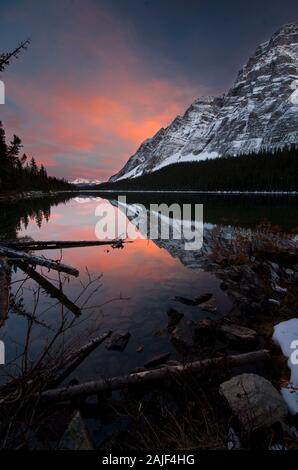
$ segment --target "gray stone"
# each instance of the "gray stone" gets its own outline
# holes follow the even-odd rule
[[[225,397],[243,429],[247,433],[263,427],[269,427],[275,423],[282,421],[287,414],[287,407],[281,395],[268,380],[258,375],[244,373],[244,374],[236,376],[220,385],[220,393]]]
[[[93,447],[91,443],[83,420],[81,416],[79,411],[76,411],[69,424],[60,441],[59,446],[59,450],[93,450]]]
[[[172,332],[171,336],[171,340],[178,351],[185,354],[189,353],[193,346],[193,336],[194,326],[193,322],[189,321],[184,318],[180,323]]]
[[[180,296],[177,296],[176,295],[175,300],[185,305],[191,306],[195,306],[196,304],[196,302],[194,300]]]
[[[202,346],[207,346],[212,344],[215,337],[215,328],[214,321],[211,320],[206,318],[206,319],[199,320],[196,324],[194,330],[196,343],[200,343],[198,344]]]
[[[201,309],[206,311],[210,313],[216,314],[217,312],[217,310],[216,303],[214,298],[209,299],[211,300],[201,303],[199,306]]]
[[[226,340],[233,345],[237,345],[243,347],[250,346],[256,342],[257,337],[257,333],[253,330],[239,325],[226,323],[222,323],[219,327],[218,330],[221,337]]]
[[[106,344],[106,349],[111,350],[123,351],[126,347],[131,335],[128,331],[116,331],[110,336],[109,340]]]
[[[212,298],[213,294],[211,293],[206,293],[196,298],[195,301],[196,305],[198,305],[208,301]]]
[[[175,327],[181,320],[184,316],[184,314],[179,312],[176,310],[172,308],[170,308],[167,313],[169,318],[168,325],[168,330],[171,331],[172,331]]]

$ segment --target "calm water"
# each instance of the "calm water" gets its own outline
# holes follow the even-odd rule
[[[220,288],[220,282],[214,275],[201,269],[194,261],[195,255],[187,256],[180,244],[178,248],[141,239],[139,239],[121,249],[112,249],[105,247],[74,248],[63,250],[63,262],[80,269],[80,277],[64,284],[64,292],[73,302],[82,290],[82,285],[102,274],[100,281],[91,285],[77,303],[80,307],[86,301],[85,309],[78,325],[68,333],[68,337],[80,337],[81,345],[92,335],[97,335],[108,329],[114,330],[118,329],[127,330],[131,333],[131,338],[124,352],[108,351],[102,344],[74,374],[80,378],[116,375],[141,366],[154,355],[170,351],[172,359],[181,358],[172,345],[167,330],[167,309],[173,307],[184,313],[187,318],[198,319],[205,315],[196,307],[185,306],[174,300],[175,296],[194,297],[207,292],[213,292],[219,307],[219,315],[226,313],[231,307],[231,302]],[[24,201],[17,206],[2,208],[0,216],[0,235],[7,238],[29,236],[36,240],[94,240],[96,223],[95,208],[109,195],[88,195],[66,201],[42,200]],[[297,215],[297,199],[293,197],[265,197],[253,198],[247,197],[218,197],[208,198],[197,195],[179,197],[179,202],[204,203],[204,220],[207,228],[214,225],[228,227],[253,227],[264,222],[278,225],[285,231],[295,230],[298,226]],[[12,291],[22,297],[24,308],[31,312],[35,309],[39,319],[51,327],[57,326],[61,316],[61,308],[56,301],[41,291],[37,302],[37,285],[33,280],[27,280],[20,291],[20,281],[26,277],[19,271],[12,271]],[[27,322],[23,317],[11,312],[1,329],[0,339],[5,339],[7,362],[13,359],[22,350],[25,339]],[[32,360],[52,335],[51,330],[43,326],[35,326],[30,348]],[[135,195],[128,195],[128,204],[140,202],[146,205],[150,202],[160,202],[161,195]],[[41,253],[53,259],[60,259],[61,251],[50,251]],[[166,195],[166,202],[177,202],[177,195]],[[53,270],[49,275],[53,283],[57,282],[58,276]],[[142,346],[142,352],[135,352]]]

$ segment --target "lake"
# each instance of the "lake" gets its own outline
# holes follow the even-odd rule
[[[167,329],[169,308],[175,308],[189,319],[197,320],[211,315],[196,306],[185,305],[175,300],[176,295],[192,299],[208,292],[214,295],[218,309],[217,316],[227,314],[232,307],[232,302],[221,288],[221,283],[202,261],[198,252],[185,252],[183,243],[148,240],[141,238],[125,244],[123,249],[115,249],[106,246],[84,247],[41,252],[37,253],[73,266],[80,270],[80,276],[64,282],[62,277],[64,294],[82,308],[82,316],[65,335],[65,340],[74,340],[80,345],[107,330],[125,330],[132,334],[124,352],[107,350],[104,344],[98,347],[75,372],[74,376],[81,380],[97,377],[107,377],[122,374],[142,365],[154,356],[167,352],[171,353],[170,359],[183,359],[180,352],[174,347]],[[99,204],[105,203],[120,211],[115,194],[81,193],[73,197],[62,195],[47,198],[25,200],[15,205],[1,207],[0,222],[0,237],[8,239],[30,237],[36,240],[94,240],[97,219],[95,212]],[[204,204],[204,232],[216,227],[221,229],[232,238],[236,230],[261,230],[263,226],[277,227],[284,233],[297,233],[297,196],[235,196],[188,194],[134,194],[126,194],[128,207],[141,204],[149,208],[150,203],[173,203]],[[35,281],[29,279],[18,269],[12,269],[11,280],[11,290],[26,312],[34,312],[41,324],[35,324],[30,342],[30,358],[34,360],[50,339],[61,318],[61,305],[38,287]],[[0,339],[5,342],[7,363],[14,360],[22,351],[26,340],[27,328],[27,319],[12,308],[1,329]],[[45,274],[52,283],[59,287],[59,275],[53,271],[37,270]]]

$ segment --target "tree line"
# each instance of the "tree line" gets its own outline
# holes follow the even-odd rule
[[[22,145],[21,139],[15,135],[9,143],[6,143],[5,131],[0,120],[0,192],[9,191],[44,190],[45,191],[70,189],[73,187],[67,181],[54,177],[48,176],[46,169],[43,165],[38,166],[34,157],[29,159],[25,153],[21,153]]]
[[[251,153],[235,157],[229,156],[196,162],[183,162],[169,165],[149,174],[149,173],[137,178],[127,179],[112,183],[105,183],[100,185],[100,189],[166,190],[231,191],[298,191],[298,145],[289,145],[275,150],[263,150],[258,153]]]
[[[34,158],[28,159],[27,155],[21,152],[23,146],[21,140],[18,136],[14,135],[11,141],[7,144],[5,130],[0,120],[0,192],[9,191],[40,190],[46,191],[70,189],[73,187],[67,181],[49,176],[44,166],[38,166]],[[28,39],[20,44],[12,52],[6,53],[0,53],[0,72],[3,72],[10,63],[13,58],[17,58],[22,50],[26,50],[30,42]]]

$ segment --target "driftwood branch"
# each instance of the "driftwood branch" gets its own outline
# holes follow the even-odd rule
[[[79,271],[72,267],[53,260],[49,260],[41,257],[30,255],[22,251],[17,251],[11,248],[1,245],[0,248],[0,254],[14,260],[15,259],[24,261],[31,265],[38,265],[46,267],[46,268],[55,270],[59,272],[63,272],[77,277],[79,275]]]
[[[107,241],[69,241],[39,241],[27,240],[13,241],[5,242],[5,246],[18,250],[17,249],[34,251],[43,250],[61,249],[68,248],[82,247],[95,246],[104,246],[108,245],[114,248],[122,248],[124,245],[124,243],[131,243],[130,241],[126,241],[119,239]]]
[[[238,366],[250,363],[267,360],[270,358],[268,351],[263,350],[243,354],[226,356],[226,357],[213,358],[181,365],[167,366],[160,368],[131,374],[120,377],[116,377],[104,380],[96,380],[87,382],[77,385],[64,387],[45,391],[41,393],[41,398],[45,400],[60,401],[69,400],[74,398],[98,394],[103,392],[116,390],[128,387],[140,385],[164,380],[183,373],[197,373],[213,367],[229,367]]]
[[[57,376],[51,384],[51,387],[56,387],[62,383],[86,358],[103,342],[111,335],[112,331],[107,331],[101,335],[92,339],[78,350],[74,352],[69,354],[65,361],[67,365],[63,371]]]
[[[47,279],[32,268],[22,261],[15,261],[14,264],[18,267],[31,278],[43,288],[51,297],[55,298],[76,316],[80,316],[82,312],[80,308],[74,303],[63,293],[61,289],[59,289],[47,280]]]

